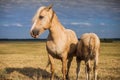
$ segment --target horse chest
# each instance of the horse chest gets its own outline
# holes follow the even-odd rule
[[[62,56],[60,55],[64,52],[65,48],[64,50],[64,44],[56,44],[52,42],[47,42],[47,46],[46,44],[47,49],[50,54],[55,55]]]

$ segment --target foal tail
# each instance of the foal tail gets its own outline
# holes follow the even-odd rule
[[[90,35],[89,44],[89,54],[92,55],[93,55],[93,53],[95,46],[95,39],[91,36]]]

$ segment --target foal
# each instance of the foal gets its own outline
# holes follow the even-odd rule
[[[80,39],[82,39],[78,42],[77,53],[77,59],[76,57],[77,65],[77,69],[76,70],[77,76],[76,80],[78,80],[78,77],[80,69],[80,64],[83,59],[85,61],[86,69],[85,67],[86,73],[86,80],[90,80],[91,76],[90,74],[91,70],[91,66],[90,61],[93,60],[94,60],[94,68],[93,66],[94,74],[94,80],[97,80],[97,73],[98,59],[100,48],[100,41],[97,35],[93,33],[86,33],[82,35]]]
[[[46,47],[48,54],[49,59],[51,66],[51,74],[52,74],[50,79],[53,80],[54,80],[54,73],[55,69],[54,62],[54,58],[60,59],[62,62],[62,66],[63,80],[67,80],[65,79],[68,78],[69,69],[74,55],[75,55],[77,46],[77,42],[78,42],[75,32],[69,29],[65,29],[61,23],[59,21],[55,13],[52,8],[52,5],[51,5],[47,7],[40,7],[35,15],[33,19],[33,25],[30,31],[32,37],[36,38],[42,33],[46,30],[49,30],[49,34],[47,40]],[[68,63],[67,65],[67,61],[68,59]]]

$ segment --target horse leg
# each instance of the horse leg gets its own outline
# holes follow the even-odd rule
[[[50,64],[50,60],[48,56],[48,60],[45,70],[47,70]]]
[[[71,64],[71,63],[73,59],[73,57],[70,57],[68,60],[67,66],[67,70],[66,79],[69,80],[69,71]]]
[[[66,80],[66,70],[67,72],[66,68],[67,62],[67,58],[63,57],[62,60],[62,70],[63,76],[63,80]]]
[[[78,79],[79,77],[80,71],[80,67],[81,61],[77,56],[76,58],[77,66],[76,70],[76,74],[77,74],[76,80],[80,80]]]
[[[94,60],[94,68],[93,66],[94,74],[94,80],[97,80],[97,72],[98,60],[98,54],[97,52]]]
[[[55,72],[54,65],[54,61],[53,57],[49,54],[48,55],[50,61],[51,67],[51,76],[50,80],[54,80],[54,70]]]
[[[86,61],[85,62],[86,66],[85,70],[86,74],[86,80],[91,80],[91,71],[90,60]]]

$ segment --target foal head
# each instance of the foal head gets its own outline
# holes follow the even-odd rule
[[[38,38],[39,34],[43,33],[45,30],[50,28],[50,26],[54,13],[54,11],[52,9],[52,5],[51,5],[47,7],[40,7],[37,11],[34,17],[33,18],[33,23],[32,27],[30,31],[31,36],[35,38]]]

